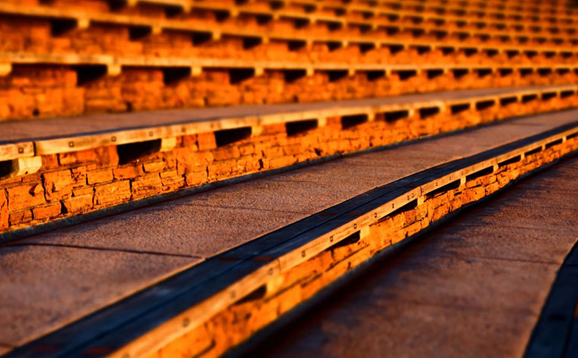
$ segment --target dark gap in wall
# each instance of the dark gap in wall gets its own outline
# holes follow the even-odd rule
[[[287,136],[293,136],[304,133],[311,130],[318,128],[318,122],[315,118],[311,120],[305,120],[293,122],[288,122],[285,124]]]
[[[241,128],[229,129],[217,131],[214,132],[216,140],[217,147],[221,147],[241,140],[246,139],[250,137],[252,133],[251,127],[243,127]]]
[[[161,139],[154,140],[134,143],[118,145],[117,147],[117,151],[119,158],[119,164],[122,165],[129,163],[133,161],[150,155],[155,153],[159,151],[161,147]]]

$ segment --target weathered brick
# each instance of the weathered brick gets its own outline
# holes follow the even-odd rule
[[[58,157],[59,156],[55,154],[53,155],[46,155],[42,156],[42,168],[45,170],[55,169],[59,167]]]
[[[13,226],[22,224],[30,222],[32,219],[32,212],[29,208],[24,210],[16,211],[10,213],[9,218],[10,226]]]
[[[160,175],[163,187],[163,191],[174,190],[181,187],[185,185],[185,178],[178,174],[177,170],[170,170],[172,171],[161,172]]]
[[[162,190],[162,184],[160,175],[157,173],[152,173],[143,176],[136,179],[131,183],[132,187],[132,192],[133,198],[141,198],[155,195],[159,194]]]
[[[91,194],[75,196],[65,200],[62,202],[65,208],[66,213],[73,214],[87,213],[93,206],[93,197],[92,192]]]
[[[215,135],[212,133],[200,133],[197,138],[198,148],[198,150],[202,151],[209,150],[216,148],[216,142]]]
[[[113,171],[110,169],[102,169],[104,170],[99,170],[91,171],[87,173],[87,181],[89,185],[111,182],[113,179]]]
[[[215,162],[208,166],[208,176],[211,181],[224,179],[232,176],[236,171],[237,161],[233,160],[228,160],[226,161],[221,161]]]
[[[266,158],[270,159],[282,157],[284,154],[284,149],[281,147],[269,147],[267,146],[262,149],[263,154]]]
[[[149,173],[154,172],[159,172],[163,170],[165,165],[166,164],[162,161],[158,161],[154,162],[148,162],[143,164],[144,168],[144,171]]]
[[[277,158],[269,160],[269,165],[270,169],[274,169],[283,167],[291,165],[296,163],[296,158],[292,156],[286,156],[284,157]]]
[[[86,186],[88,187],[78,187],[73,189],[73,196],[75,196],[92,195],[94,192],[94,187],[90,186]]]
[[[177,169],[178,173],[182,175],[191,172],[195,172],[200,170],[205,166],[213,162],[214,158],[213,154],[209,151],[203,152],[193,152],[186,148],[180,148],[176,150],[176,155]]]
[[[15,187],[7,188],[8,195],[9,211],[12,212],[22,209],[26,208],[39,206],[45,204],[46,202],[44,194],[44,189],[40,183],[32,183],[34,184],[29,184]]]
[[[131,188],[129,180],[124,180],[102,185],[100,185],[95,187],[94,198],[94,202],[95,206],[106,206],[125,202],[129,200],[131,196]]]
[[[99,167],[113,167],[119,165],[119,159],[116,146],[110,146],[106,147],[101,147],[94,149],[98,157],[98,163]]]
[[[39,207],[33,208],[32,213],[33,211],[33,218],[36,220],[44,219],[48,219],[56,217],[60,215],[62,208],[60,202],[56,203],[54,203]]]
[[[186,185],[189,186],[198,186],[206,183],[208,179],[206,170],[202,171],[192,172],[186,174],[185,176],[186,180]]]
[[[46,192],[46,199],[49,201],[61,200],[70,196],[72,192],[72,187],[75,182],[72,176],[71,170],[64,170],[46,173],[43,174],[44,185]]]
[[[239,149],[237,146],[229,146],[221,148],[220,148],[213,150],[214,159],[218,161],[231,159],[238,158],[241,156]]]
[[[137,177],[143,174],[143,172],[142,165],[138,164],[134,165],[122,167],[121,167],[113,169],[114,178],[119,180],[136,178]]]
[[[99,157],[94,149],[89,149],[91,150],[86,150],[82,151],[58,154],[59,163],[62,165],[69,165],[83,163],[99,162]]]
[[[86,180],[87,174],[87,167],[85,166],[81,166],[76,168],[71,168],[72,178],[74,182],[74,186],[83,186],[87,184],[87,178]]]
[[[246,144],[239,146],[240,155],[243,156],[245,156],[250,155],[255,153],[255,145],[251,143],[247,144]]]

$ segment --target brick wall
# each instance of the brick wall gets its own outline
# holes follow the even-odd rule
[[[137,57],[223,58],[253,61],[284,61],[318,63],[397,64],[417,63],[422,64],[483,64],[488,65],[531,64],[572,64],[576,62],[576,55],[566,57],[554,52],[549,57],[542,54],[530,56],[524,53],[511,57],[506,53],[498,53],[491,56],[479,52],[467,55],[463,50],[445,54],[440,49],[422,53],[413,47],[392,54],[389,47],[375,48],[362,52],[359,46],[354,43],[332,51],[326,43],[315,43],[309,47],[291,49],[287,41],[276,40],[245,49],[242,37],[225,36],[219,40],[195,43],[190,33],[175,31],[165,31],[161,33],[132,37],[128,26],[120,24],[105,24],[95,23],[86,29],[73,29],[56,34],[52,33],[54,21],[46,19],[28,18],[0,15],[0,29],[6,40],[0,42],[0,50],[8,52],[25,52],[41,54],[106,54],[128,58]],[[207,29],[227,29],[233,32],[252,31],[258,34],[282,34],[286,36],[292,34],[300,38],[315,36],[343,39],[364,37],[371,39],[416,40],[412,34],[406,31],[391,36],[384,31],[376,31],[368,35],[349,28],[331,31],[324,29],[324,25],[312,25],[297,30],[290,20],[277,20],[268,25],[258,25],[256,19],[241,17],[218,22],[212,12],[192,13],[188,18],[178,20],[185,24],[198,25]],[[474,37],[463,40],[452,34],[443,39],[448,44],[503,46],[508,44],[515,47],[521,44],[492,39],[484,41]],[[557,47],[553,44],[542,44],[535,41],[528,41],[523,45],[537,51],[542,47]],[[423,43],[440,41],[434,35],[423,35],[416,39]],[[130,9],[128,15],[143,16],[135,12],[142,7]],[[71,4],[62,7],[75,9]],[[165,15],[160,12],[155,18]]]
[[[262,133],[227,144],[218,146],[215,133],[205,133],[178,137],[176,149],[141,157],[132,161],[126,153],[126,148],[113,146],[62,154],[42,156],[43,166],[36,174],[0,180],[0,232],[12,230],[89,212],[143,198],[253,173],[287,166],[330,155],[348,153],[471,126],[508,117],[578,106],[578,96],[574,95],[562,99],[556,98],[545,101],[537,99],[524,104],[511,104],[505,107],[495,106],[482,111],[468,110],[455,115],[443,112],[423,119],[418,114],[393,122],[388,122],[379,114],[375,120],[344,129],[340,118],[329,118],[325,126],[288,136],[285,124],[263,126]]]
[[[402,80],[397,73],[373,79],[368,78],[367,74],[362,72],[336,79],[326,72],[319,72],[290,81],[286,80],[284,71],[266,71],[264,75],[230,83],[236,75],[226,70],[210,69],[195,77],[185,77],[166,84],[162,69],[142,68],[125,68],[120,76],[112,77],[103,76],[79,85],[78,80],[83,74],[77,71],[91,71],[66,66],[16,65],[10,75],[0,78],[0,119],[19,119],[91,113],[137,111],[159,109],[250,104],[280,103],[367,98],[439,90],[447,90],[534,85],[570,84],[578,82],[578,74],[572,71],[562,74],[556,71],[542,74],[534,73],[523,76],[518,72],[505,74],[495,73],[481,77],[475,72],[456,79],[451,71],[431,79],[426,72]]]

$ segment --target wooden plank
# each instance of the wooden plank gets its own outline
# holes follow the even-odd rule
[[[36,155],[43,155],[72,152],[106,146],[125,144],[192,134],[228,129],[259,126],[267,124],[284,123],[308,119],[364,114],[374,116],[380,113],[404,110],[417,110],[421,108],[437,107],[442,109],[446,107],[446,103],[463,103],[466,99],[454,99],[447,101],[434,100],[414,102],[406,104],[390,104],[374,107],[363,106],[359,107],[346,107],[300,112],[275,113],[258,116],[223,118],[217,120],[135,129],[106,131],[93,134],[42,140],[35,141]],[[489,99],[510,97],[514,95],[533,94],[556,90],[560,92],[570,89],[576,91],[578,87],[568,85],[541,90],[539,89],[485,96],[472,97],[468,100],[480,101]],[[14,152],[14,145],[9,145],[11,149],[6,149],[2,157],[2,147],[0,147],[0,158],[12,159],[9,154]],[[18,151],[20,144],[15,144]],[[29,148],[24,143],[23,148]]]
[[[23,141],[23,142],[4,144],[0,144],[0,161],[3,161],[27,157],[31,157],[35,155],[34,144],[32,141]]]
[[[0,63],[17,64],[54,64],[77,65],[101,65],[111,69],[111,74],[115,75],[119,73],[120,66],[143,67],[171,67],[252,68],[278,70],[294,70],[298,69],[306,71],[311,68],[315,70],[380,71],[390,72],[395,71],[413,70],[417,71],[431,69],[435,70],[462,69],[485,69],[494,70],[499,66],[478,65],[474,64],[465,66],[452,64],[444,65],[400,65],[366,64],[326,63],[311,64],[296,62],[282,62],[274,61],[262,62],[221,59],[201,59],[145,57],[131,58],[116,58],[106,55],[47,54],[2,52],[0,56]],[[506,66],[510,69],[525,69],[529,68],[536,69],[540,68],[573,70],[578,69],[577,65],[556,64],[558,65],[516,65]],[[498,67],[505,68],[503,65]]]

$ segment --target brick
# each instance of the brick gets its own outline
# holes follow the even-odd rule
[[[255,153],[255,145],[253,144],[247,144],[239,146],[239,151],[241,156],[245,156],[250,155]]]
[[[96,185],[94,195],[94,202],[95,206],[107,206],[109,205],[123,203],[127,201],[131,198],[131,188],[129,180],[125,180],[97,186]]]
[[[89,185],[111,182],[113,179],[113,171],[110,169],[106,169],[102,170],[99,170],[91,171],[87,173],[87,181]]]
[[[141,177],[140,177],[132,181],[132,193],[133,199],[147,197],[159,194],[162,190],[162,184],[160,175],[157,173],[152,173]]]
[[[187,186],[198,186],[203,184],[207,182],[208,181],[207,172],[205,171],[199,171],[197,172],[191,172],[185,175],[186,183]]]
[[[94,192],[94,187],[90,186],[86,186],[88,187],[78,187],[73,189],[73,196],[75,196],[92,195]]]
[[[59,168],[58,155],[54,154],[56,155],[46,155],[42,156],[42,166],[43,170],[46,170],[55,169]]]
[[[277,158],[269,160],[269,165],[270,169],[274,169],[283,167],[291,165],[296,163],[296,158],[292,156],[286,156],[284,157]]]
[[[159,172],[163,170],[165,166],[165,163],[162,161],[158,161],[156,162],[151,162],[145,163],[143,164],[144,170],[144,171],[149,173],[154,172]]]
[[[235,169],[238,161],[232,160],[227,161],[222,161],[216,162],[208,166],[208,175],[210,180],[212,181],[216,180],[220,180],[231,177],[236,171]]]
[[[12,212],[22,209],[26,208],[39,206],[45,204],[46,202],[44,194],[44,189],[40,183],[35,183],[31,184],[9,188],[7,189],[8,195],[9,211]]]
[[[58,154],[58,160],[61,165],[70,165],[82,163],[85,164],[87,163],[98,162],[99,158],[95,150],[91,149],[90,150],[78,151],[79,152],[64,153]]]
[[[119,165],[119,159],[116,146],[111,146],[107,147],[101,147],[94,149],[98,157],[98,165],[101,167],[113,167]]]
[[[181,187],[185,185],[185,178],[178,174],[177,170],[173,170],[169,171],[160,173],[160,175],[163,187],[163,191],[171,191]]]
[[[80,166],[82,167],[72,168],[71,170],[72,178],[74,182],[75,187],[79,186],[83,186],[87,184],[87,167],[85,166]]]
[[[239,158],[241,155],[238,147],[236,146],[230,146],[226,147],[220,148],[213,150],[214,159],[217,161]]]
[[[215,135],[212,133],[200,133],[197,138],[198,150],[202,151],[209,150],[216,148],[216,142]]]
[[[143,174],[143,172],[142,165],[138,164],[136,165],[121,167],[113,169],[114,178],[118,180],[129,179],[135,178]]]
[[[10,213],[9,218],[10,226],[13,226],[26,223],[32,221],[32,211],[29,209],[24,209],[26,210],[22,210]]]
[[[49,205],[40,207],[37,207],[32,210],[34,220],[44,219],[48,219],[56,217],[60,215],[62,207],[61,206],[60,202],[56,203],[50,204]]]
[[[176,150],[176,160],[178,173],[182,175],[191,172],[195,172],[200,170],[205,166],[212,163],[214,159],[213,153],[209,152],[193,152],[185,148],[181,148]]]
[[[64,206],[66,213],[72,214],[76,214],[85,213],[91,210],[93,206],[93,197],[92,192],[91,194],[75,196],[65,200],[62,203]]]
[[[63,170],[54,172],[44,173],[42,176],[44,181],[44,185],[46,192],[46,199],[49,201],[61,200],[61,199],[69,197],[72,193],[72,187],[75,182],[72,176],[71,170]]]
[[[270,159],[282,157],[284,154],[284,149],[281,147],[267,147],[269,146],[262,148],[262,151],[265,157]]]

